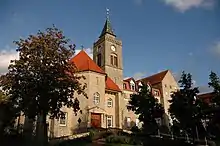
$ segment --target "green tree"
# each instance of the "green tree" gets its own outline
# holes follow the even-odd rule
[[[17,109],[14,105],[13,103],[7,95],[5,95],[5,93],[0,90],[0,138],[5,134],[9,132],[13,132],[10,130],[14,130],[15,126],[14,128],[15,120],[18,114],[18,110]]]
[[[80,83],[80,79],[83,79],[84,77],[77,75],[77,70],[74,64],[70,62],[70,58],[73,57],[75,49],[75,45],[69,45],[69,40],[65,37],[61,31],[53,26],[52,28],[49,28],[44,31],[40,31],[35,35],[31,35],[26,39],[20,39],[19,41],[15,41],[19,55],[19,60],[12,60],[10,66],[9,64],[8,73],[2,77],[1,84],[4,91],[8,93],[13,101],[17,101],[15,103],[28,118],[33,119],[36,117],[38,122],[36,132],[36,139],[39,144],[37,145],[47,145],[47,130],[46,117],[48,116],[58,118],[64,114],[61,110],[61,107],[65,106],[72,109],[76,113],[80,110],[78,98],[76,98],[76,94],[82,94],[86,95],[84,91],[85,87],[86,86]]]
[[[192,78],[191,74],[183,72],[180,80],[179,79],[180,89],[172,94],[171,99],[169,102],[171,103],[169,110],[170,113],[172,118],[175,122],[176,124],[180,126],[180,128],[192,136],[194,140],[196,137],[198,125],[201,125],[201,120],[198,116],[201,110],[200,103],[201,101],[198,99],[196,97],[199,92],[198,88],[194,87],[193,86]]]
[[[217,139],[220,139],[220,80],[216,73],[212,72],[211,72],[209,76],[210,82],[208,83],[210,87],[212,87],[214,89],[213,94],[214,95],[211,100],[211,107],[208,113],[210,114],[208,115],[211,115],[210,121],[209,123],[210,133],[216,136]]]
[[[145,85],[143,85],[138,93],[132,95],[127,107],[128,110],[130,110],[134,111],[135,114],[139,115],[139,120],[144,123],[143,124],[142,130],[143,128],[143,134],[150,135],[150,134],[154,134],[156,133],[159,126],[156,121],[157,118],[162,118],[162,117],[164,113],[164,109],[162,106],[154,96],[152,93],[152,91]]]

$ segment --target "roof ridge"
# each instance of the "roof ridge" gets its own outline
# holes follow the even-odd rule
[[[162,71],[158,73],[151,75],[141,79],[138,80],[140,80],[152,77],[162,73],[168,72],[170,70],[165,70],[163,71]]]

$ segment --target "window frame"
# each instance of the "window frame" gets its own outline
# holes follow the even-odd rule
[[[68,113],[66,112],[64,112],[64,116],[65,118],[64,119],[65,123],[61,123],[61,120],[64,120],[60,118],[62,118],[61,116],[59,119],[59,126],[65,127],[66,126],[67,126]]]
[[[101,53],[98,53],[97,56],[97,64],[100,68],[102,64],[102,58]]]
[[[113,107],[113,101],[110,97],[107,101],[107,107],[110,107],[108,108]],[[109,103],[110,103],[110,104],[109,105]]]
[[[94,93],[93,97],[93,101],[94,105],[98,105],[100,102],[100,95],[97,91],[96,93]],[[98,102],[97,103],[97,101],[98,101]]]
[[[130,128],[131,126],[131,118],[129,117],[126,118],[127,126],[128,127]],[[129,120],[128,121],[128,119],[129,119]]]
[[[111,115],[107,115],[106,120],[106,124],[108,128],[111,127],[113,127],[113,116]],[[111,124],[109,127],[109,120]]]

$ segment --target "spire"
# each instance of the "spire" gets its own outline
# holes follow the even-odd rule
[[[106,19],[104,27],[99,38],[106,34],[106,33],[110,34],[114,36],[116,36],[113,31],[111,25],[109,17],[109,10],[107,7],[106,12]]]

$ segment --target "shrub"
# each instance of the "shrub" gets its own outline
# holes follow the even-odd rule
[[[122,144],[130,144],[135,145],[140,144],[140,141],[139,141],[133,137],[122,136],[121,134],[121,136],[115,135],[110,135],[112,136],[108,136],[106,139],[106,143]]]

